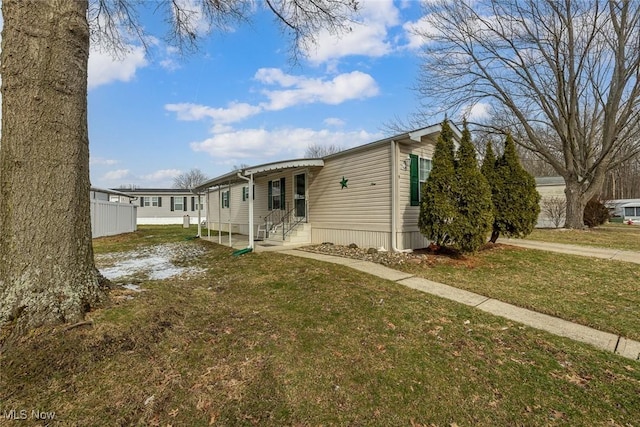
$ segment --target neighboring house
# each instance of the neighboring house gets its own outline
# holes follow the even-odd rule
[[[554,228],[555,224],[545,211],[545,203],[554,198],[566,201],[565,188],[565,182],[562,177],[555,176],[551,177],[535,177],[536,188],[541,197],[540,202],[540,211],[536,226],[538,228]],[[561,227],[564,223],[564,219],[560,225]]]
[[[618,199],[614,200],[605,201],[605,205],[609,210],[613,221],[618,222],[626,222],[631,221],[635,223],[640,221],[640,199]]]
[[[268,237],[271,244],[317,243],[328,242],[343,245],[354,243],[361,247],[384,248],[388,250],[402,250],[426,247],[430,243],[420,232],[418,226],[420,191],[430,172],[435,144],[441,129],[439,124],[353,148],[321,158],[290,160],[243,168],[212,179],[195,188],[194,192],[206,195],[209,210],[208,225],[210,229],[249,235],[249,245],[253,247],[253,239]],[[454,127],[454,132],[459,140],[460,132]]]
[[[138,206],[137,213],[137,224],[184,224],[185,216],[189,216],[189,220],[190,224],[196,224],[206,218],[205,209],[203,205],[203,200],[187,189],[153,189],[138,188],[130,190],[126,189],[121,191],[136,199],[134,203]]]
[[[90,202],[92,234],[93,238],[119,234],[136,231],[136,206],[130,203],[134,198],[120,191],[103,189],[91,187],[90,192]]]

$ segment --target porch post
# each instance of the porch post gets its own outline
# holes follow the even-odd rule
[[[210,188],[207,188],[207,191],[205,200],[205,211],[208,236],[209,239],[211,236],[210,219],[210,215],[208,214],[209,210],[210,194]]]
[[[218,243],[222,245],[222,234],[221,223],[221,219],[222,207],[221,209],[222,201],[222,189],[223,189],[222,185],[218,185],[218,193],[219,199],[217,202],[218,207],[219,211],[218,230],[218,238],[219,236]]]
[[[227,189],[228,193],[227,200],[228,198],[228,206],[229,212],[228,229],[229,243],[229,247],[232,247],[231,225],[231,200],[230,202],[231,196],[230,190],[231,188],[231,181],[228,181],[228,185]]]
[[[243,176],[241,172],[237,172],[237,177],[244,180],[248,182],[249,186],[249,195],[248,193],[249,201],[249,211],[248,213],[249,217],[248,221],[249,231],[249,243],[248,248],[254,249],[253,234],[253,174],[250,175],[250,178]],[[243,188],[243,198],[244,196],[244,186]]]
[[[196,195],[198,199],[198,216],[197,235],[200,239],[201,235],[201,207],[200,205],[201,201],[201,197],[200,193],[196,193]]]
[[[249,198],[249,247],[254,250],[254,219],[253,212],[254,208],[253,203],[253,174],[250,174],[249,181],[249,190],[248,194]]]

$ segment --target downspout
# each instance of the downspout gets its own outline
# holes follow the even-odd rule
[[[397,183],[398,179],[397,176],[398,172],[397,167],[397,154],[396,152],[397,148],[396,141],[392,139],[390,143],[391,155],[391,250],[398,253],[397,244],[396,228],[397,224],[397,210],[396,203]]]
[[[391,142],[391,173],[392,177],[391,182],[391,250],[394,252],[411,252],[411,249],[403,250],[397,248],[397,213],[399,208],[398,195],[398,174],[397,149],[398,149],[396,141],[392,139]]]
[[[238,178],[245,180],[249,183],[249,214],[248,212],[249,218],[249,243],[248,248],[254,249],[254,238],[253,233],[254,229],[253,216],[253,174],[250,174],[250,178],[243,176],[238,172],[237,174]]]

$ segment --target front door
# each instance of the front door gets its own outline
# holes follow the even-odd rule
[[[306,218],[306,174],[302,173],[294,176],[294,189],[295,211],[295,216],[298,218]]]

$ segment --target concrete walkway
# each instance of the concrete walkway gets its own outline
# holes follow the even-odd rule
[[[483,311],[561,336],[589,344],[598,348],[635,360],[640,360],[640,342],[627,339],[614,334],[605,332],[502,302],[488,297],[418,277],[371,262],[322,254],[318,254],[294,249],[286,249],[279,252],[289,255],[329,262],[342,265],[380,277],[417,290],[474,307]]]
[[[613,249],[602,248],[567,244],[553,243],[520,239],[499,239],[498,243],[533,249],[584,256],[628,262],[640,264],[640,252],[636,252]]]

